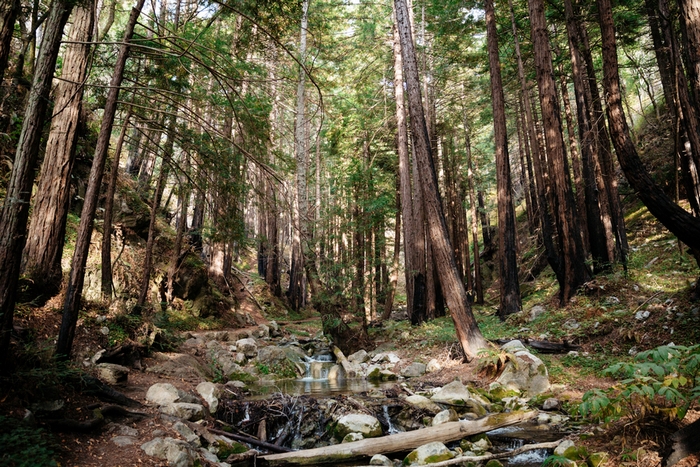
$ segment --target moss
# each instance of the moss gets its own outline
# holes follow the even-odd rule
[[[495,459],[492,459],[485,464],[485,467],[503,467],[503,464],[499,461]]]
[[[229,380],[234,381],[240,381],[245,383],[249,383],[253,382],[257,380],[257,378],[252,375],[248,373],[242,372],[233,372],[228,376]]]
[[[381,371],[379,368],[375,368],[367,375],[367,379],[370,381],[380,381],[382,380],[382,376]]]
[[[219,459],[224,460],[231,455],[236,454],[240,454],[248,451],[248,448],[244,444],[233,441],[230,445],[222,442],[217,442],[218,451],[217,455]]]
[[[584,460],[588,458],[589,454],[586,448],[582,446],[572,446],[566,449],[564,453],[564,457],[570,460],[576,461],[577,460]]]

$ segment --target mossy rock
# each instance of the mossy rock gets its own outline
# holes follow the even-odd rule
[[[499,461],[495,459],[491,459],[493,460],[489,460],[485,465],[485,467],[503,467],[503,464]]]
[[[370,381],[377,382],[382,381],[382,376],[381,369],[377,367],[376,367],[367,375],[367,379]]]
[[[597,452],[592,454],[591,454],[587,460],[588,467],[601,467],[611,458],[607,452]]]
[[[250,383],[258,380],[257,379],[256,377],[248,373],[244,372],[235,372],[228,375],[228,379],[231,381],[240,381],[244,383]]]
[[[590,456],[586,448],[582,446],[573,446],[566,449],[564,453],[564,457],[570,460],[576,461],[581,460],[585,460]]]
[[[219,441],[217,445],[218,449],[217,457],[222,460],[224,460],[233,454],[240,454],[248,451],[248,447],[243,444],[235,441],[229,445]]]

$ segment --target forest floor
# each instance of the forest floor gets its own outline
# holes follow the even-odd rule
[[[502,322],[495,316],[497,283],[491,285],[485,305],[473,308],[484,336],[490,340],[517,338],[564,342],[577,347],[575,352],[537,355],[547,364],[552,385],[551,395],[560,399],[584,445],[592,452],[605,451],[611,454],[607,466],[658,466],[669,445],[668,436],[682,426],[700,418],[700,414],[691,409],[683,421],[669,421],[658,413],[597,424],[581,417],[577,409],[586,391],[611,388],[617,381],[602,375],[603,369],[617,362],[631,362],[637,353],[667,344],[690,345],[700,343],[700,305],[689,301],[689,286],[698,276],[697,267],[691,257],[680,250],[676,241],[641,207],[629,210],[628,225],[632,250],[627,272],[621,268],[597,277],[565,307],[556,306],[556,284],[551,272],[545,271],[535,282],[523,284],[524,311]],[[82,312],[76,339],[76,358],[72,365],[60,368],[49,364],[49,356],[60,322],[60,296],[38,308],[23,303],[18,307],[17,322],[21,336],[15,347],[22,360],[22,369],[9,380],[0,378],[0,433],[37,400],[63,399],[65,417],[85,421],[92,417],[92,408],[101,404],[96,397],[82,393],[65,381],[82,369],[82,361],[100,349],[117,344],[114,331],[109,337],[100,332],[104,324],[97,318],[106,311],[102,306],[89,306]],[[167,465],[147,455],[140,449],[140,443],[119,447],[111,441],[115,434],[138,432],[138,438],[146,441],[163,432],[162,422],[153,408],[145,406],[130,410],[145,413],[145,417],[120,420],[94,432],[57,432],[52,435],[33,427],[21,435],[31,446],[34,463],[24,465],[43,465],[39,461],[55,449],[61,466],[101,466]],[[422,382],[436,386],[459,379],[484,388],[495,378],[483,371],[483,361],[462,363],[451,319],[444,317],[415,327],[405,320],[390,320],[369,331],[376,346],[393,351],[405,362],[437,358],[443,370],[423,376]],[[321,334],[321,321],[313,314],[301,316],[279,311],[271,314],[269,291],[249,273],[236,289],[239,312],[248,313],[258,325],[274,319],[281,323],[285,333],[301,336],[316,336]],[[169,377],[132,369],[127,383],[116,388],[135,401],[143,402],[148,388],[155,382],[172,382],[182,389],[192,390],[198,381]],[[171,320],[170,336],[176,336],[189,328],[229,329],[234,321],[224,315],[213,321]],[[128,319],[110,323],[112,330],[123,330],[122,343],[127,341],[131,331]],[[698,465],[699,458],[691,458],[678,465]],[[541,313],[534,317],[531,309],[542,306]],[[145,357],[142,369],[155,363]],[[166,344],[174,348],[178,342],[175,338]]]

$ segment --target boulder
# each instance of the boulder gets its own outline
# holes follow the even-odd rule
[[[395,364],[399,362],[400,358],[395,354],[391,352],[385,353],[380,353],[374,356],[371,360],[372,363],[388,363]]]
[[[192,380],[199,380],[208,379],[212,376],[209,370],[198,362],[192,355],[177,353],[165,353],[157,352],[153,354],[158,363],[146,369],[147,373],[161,374],[179,379]]]
[[[393,466],[393,462],[387,457],[381,454],[375,454],[371,459],[369,465],[374,466]]]
[[[561,405],[559,400],[555,398],[549,398],[545,400],[543,404],[542,409],[546,411],[557,410],[559,409]]]
[[[341,443],[346,443],[358,441],[359,441],[365,438],[364,437],[361,433],[349,433],[342,439]]]
[[[119,436],[114,436],[111,440],[114,444],[120,447],[123,447],[135,444],[137,442],[137,438],[132,436],[117,435]]]
[[[195,453],[185,441],[177,440],[169,437],[163,438],[158,437],[142,445],[141,448],[146,454],[167,461],[170,467],[192,467],[194,464]]]
[[[202,420],[205,416],[205,410],[203,406],[199,404],[179,402],[169,404],[160,406],[160,411],[165,414],[177,417],[184,420],[193,421]]]
[[[170,383],[156,383],[149,388],[146,394],[146,401],[159,405],[164,405],[176,402],[180,398],[178,389]]]
[[[281,337],[282,333],[281,329],[279,325],[276,321],[270,321],[270,323],[268,324],[270,332],[270,336],[273,337]]]
[[[377,437],[382,435],[382,429],[379,421],[374,417],[370,415],[353,413],[341,417],[336,424],[336,439],[342,439],[349,433],[359,433],[365,438]]]
[[[210,413],[214,414],[218,410],[219,398],[221,395],[221,388],[217,385],[213,383],[209,382],[201,382],[196,388],[197,391],[204,400],[208,404]]]
[[[546,310],[543,306],[539,305],[535,305],[537,306],[532,307],[530,311],[530,318],[529,316],[530,321],[534,321],[535,319],[541,315],[546,312]]]
[[[188,253],[180,264],[174,277],[173,284],[173,295],[184,300],[193,300],[198,296],[208,281],[208,277],[206,268],[200,258],[195,253]]]
[[[236,342],[236,351],[243,353],[246,357],[251,358],[255,358],[258,354],[258,350],[256,342],[253,338],[246,338],[240,339]]]
[[[421,395],[412,395],[405,398],[406,402],[420,409],[425,410],[433,414],[436,414],[442,410],[440,406],[426,397]]]
[[[496,381],[508,389],[518,390],[530,396],[534,396],[546,392],[549,388],[549,381],[547,368],[541,360],[526,350],[517,350],[513,353],[516,361],[508,361],[505,366],[503,372]]]
[[[408,455],[404,460],[404,465],[423,465],[436,463],[454,458],[454,455],[442,442],[432,442],[419,447]]]
[[[101,363],[96,366],[98,380],[99,379],[108,384],[117,384],[126,382],[130,369],[121,365],[110,363]]]
[[[574,442],[570,440],[563,440],[557,447],[554,451],[554,455],[560,456],[564,456],[565,451],[568,449],[575,446]]]
[[[439,362],[435,359],[431,359],[426,366],[426,372],[428,373],[432,373],[438,371],[442,369],[442,367]]]
[[[426,365],[422,363],[418,362],[414,362],[401,370],[401,375],[407,378],[419,377],[424,375],[426,372]]]
[[[348,356],[347,359],[349,362],[364,363],[369,359],[368,353],[364,350],[362,349]]]
[[[256,337],[263,339],[269,338],[270,336],[270,329],[267,325],[263,324],[259,324],[258,328],[256,332]]]
[[[448,409],[442,411],[435,415],[432,421],[432,425],[434,426],[445,423],[450,422],[456,421],[459,419],[458,415],[454,409]]]
[[[441,388],[432,395],[431,400],[435,402],[441,402],[452,405],[465,405],[466,401],[472,398],[472,396],[468,389],[459,381],[455,380]]]
[[[183,438],[187,442],[192,446],[196,448],[201,447],[201,442],[199,436],[187,425],[179,421],[173,424],[173,429],[179,433]]]

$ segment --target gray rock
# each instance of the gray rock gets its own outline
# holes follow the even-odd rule
[[[620,303],[620,299],[618,297],[612,296],[608,296],[604,301],[605,304],[608,305],[615,305]]]
[[[197,391],[204,400],[208,404],[209,408],[209,412],[213,414],[217,411],[219,402],[219,398],[221,395],[221,388],[217,385],[213,383],[209,382],[201,382],[196,388]]]
[[[179,402],[169,404],[160,406],[160,412],[189,421],[196,421],[205,418],[205,410],[203,406],[198,404]]]
[[[243,339],[239,339],[236,343],[236,347],[237,351],[245,354],[249,358],[254,358],[257,356],[258,352],[257,344],[253,338],[247,338]]]
[[[561,404],[559,400],[555,398],[549,398],[544,401],[542,409],[548,411],[553,410],[557,410],[559,409]]]
[[[460,381],[456,380],[438,390],[430,399],[435,402],[441,402],[453,405],[464,405],[466,401],[472,398],[471,393]]]
[[[442,410],[440,406],[426,397],[421,395],[412,395],[405,398],[406,402],[420,409],[436,414]]]
[[[263,324],[259,324],[258,329],[256,333],[257,337],[262,339],[269,338],[270,336],[270,329],[267,325]]]
[[[367,361],[369,357],[367,352],[362,349],[348,356],[347,359],[350,362],[363,363]]]
[[[225,377],[230,377],[231,374],[244,372],[240,365],[236,361],[232,353],[228,349],[223,347],[218,341],[210,341],[207,345],[208,352],[207,353],[207,357],[212,367],[218,368]]]
[[[575,446],[574,442],[570,440],[563,440],[557,447],[554,451],[554,455],[561,456],[563,456],[566,450],[570,448]]]
[[[200,364],[195,357],[187,354],[175,353],[167,353],[155,352],[154,356],[159,363],[145,370],[149,373],[160,374],[180,379],[193,379],[197,380],[210,379],[212,375],[208,369]]]
[[[269,367],[276,366],[286,367],[286,365],[293,364],[300,372],[304,367],[303,362],[306,360],[306,353],[299,347],[295,345],[291,345],[283,347],[270,345],[259,349],[257,356],[257,361],[261,364],[268,365]]]
[[[116,445],[120,447],[123,447],[135,444],[137,442],[137,438],[132,436],[128,436],[120,435],[112,438],[111,441]]]
[[[117,384],[126,382],[130,371],[129,368],[117,364],[109,363],[101,363],[96,366],[98,378],[105,383],[110,384]]]
[[[647,319],[650,315],[650,312],[647,310],[640,310],[635,313],[635,319],[639,321],[643,321]]]
[[[187,425],[179,421],[173,424],[173,429],[179,433],[190,445],[196,448],[201,447],[201,442],[199,436]]]
[[[194,464],[194,458],[195,454],[186,442],[168,437],[166,438],[156,438],[142,445],[141,448],[147,455],[167,461],[170,467],[192,467]]]
[[[149,388],[146,394],[146,401],[159,405],[164,405],[176,402],[180,399],[179,391],[176,387],[169,383],[156,383]]]
[[[132,427],[121,424],[111,423],[106,426],[108,432],[113,433],[117,435],[133,437],[137,437],[139,434],[138,430]]]
[[[404,465],[423,465],[435,463],[447,460],[453,458],[454,454],[441,442],[433,442],[426,444],[419,447],[408,455],[404,461]]]
[[[233,356],[233,359],[236,364],[241,365],[245,365],[247,361],[247,359],[244,353],[240,352],[235,352]]]
[[[432,425],[434,426],[445,423],[450,422],[456,421],[459,419],[458,415],[454,409],[448,409],[442,411],[435,415],[432,421]]]
[[[269,326],[270,332],[270,336],[273,337],[280,337],[282,334],[280,327],[276,321],[270,321]]]
[[[354,413],[342,416],[338,421],[336,427],[336,434],[338,439],[342,439],[349,433],[359,433],[365,438],[377,437],[382,435],[382,429],[379,421],[371,415]]]
[[[391,352],[385,353],[380,353],[374,356],[371,360],[372,363],[390,363],[394,364],[399,362],[400,358],[395,354]]]
[[[408,378],[417,377],[423,376],[426,372],[427,365],[419,362],[414,362],[401,370],[401,375]]]
[[[501,347],[503,351],[510,352],[515,352],[521,350],[526,350],[525,346],[524,346],[520,340],[512,340],[507,343],[502,345]]]
[[[442,369],[442,367],[439,362],[435,359],[431,359],[426,366],[426,373],[432,373],[438,371]]]
[[[570,318],[563,323],[563,327],[570,330],[574,330],[579,329],[581,325],[574,318]]]
[[[544,363],[537,357],[525,350],[521,350],[514,353],[515,361],[508,361],[505,366],[502,374],[496,381],[508,389],[516,389],[531,396],[537,395],[547,391],[549,387],[548,371]]]
[[[100,328],[100,333],[106,336],[107,335],[109,335],[110,331],[109,327],[105,326],[104,326]]]
[[[537,306],[532,307],[530,311],[530,321],[534,321],[535,319],[541,315],[546,312],[546,310],[543,306],[539,305],[535,305]]]
[[[376,466],[393,466],[393,462],[387,457],[381,454],[375,454],[371,459],[369,465]]]

